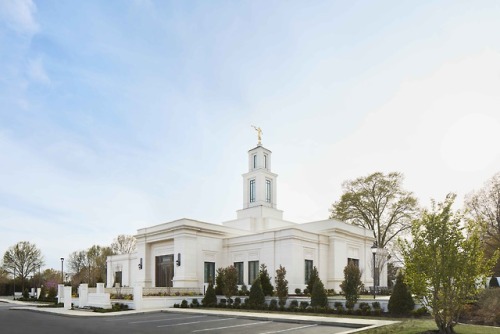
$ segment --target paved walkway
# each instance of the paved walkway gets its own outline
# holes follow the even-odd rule
[[[15,304],[11,309],[16,310],[27,310],[37,312],[43,312],[65,316],[74,317],[111,317],[135,314],[140,314],[156,312],[164,312],[202,314],[224,316],[229,316],[241,318],[282,322],[306,323],[324,325],[347,327],[344,334],[357,332],[371,328],[375,328],[397,323],[398,321],[381,320],[357,318],[347,318],[298,315],[291,313],[269,313],[247,312],[239,312],[234,310],[228,311],[224,310],[194,309],[168,308],[140,310],[132,310],[116,312],[104,313],[91,312],[82,310],[67,310],[63,308],[40,308],[38,303],[21,302],[6,298],[0,298],[0,302]],[[363,328],[358,327],[363,326]]]

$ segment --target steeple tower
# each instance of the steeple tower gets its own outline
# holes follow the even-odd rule
[[[237,211],[237,215],[238,219],[245,218],[253,218],[262,219],[267,218],[282,219],[282,211],[277,209],[277,184],[276,180],[278,175],[271,172],[271,151],[262,146],[260,135],[262,132],[259,127],[255,129],[259,132],[259,141],[256,147],[248,151],[248,172],[242,175],[243,179],[243,209]]]
[[[248,151],[248,165],[249,171],[243,175],[244,182],[243,189],[243,208],[247,208],[259,206],[263,206],[271,208],[276,208],[276,181],[277,175],[271,172],[271,151],[260,145]]]

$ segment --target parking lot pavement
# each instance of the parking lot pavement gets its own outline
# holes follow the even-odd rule
[[[13,305],[12,301],[0,300],[0,316],[11,309],[35,311],[40,314],[35,317],[42,323],[48,321],[51,327],[64,328],[72,333],[71,329],[81,332],[81,327],[85,328],[85,333],[100,333],[104,331],[109,334],[140,333],[164,333],[167,329],[169,334],[194,333],[226,333],[251,334],[260,333],[264,334],[289,332],[294,333],[316,334],[325,333],[352,333],[371,327],[378,327],[394,323],[393,321],[357,318],[344,318],[298,315],[291,313],[273,313],[239,312],[224,310],[190,309],[168,309],[140,311],[132,310],[128,311],[104,314],[59,308],[38,308],[30,306]],[[32,329],[40,333],[40,326],[34,326]],[[25,330],[30,330],[29,323],[24,323]],[[7,316],[8,321],[12,320],[14,316]],[[64,315],[60,317],[53,315]]]
[[[139,315],[119,317],[105,320],[106,323],[120,324],[126,326],[130,332],[138,332],[151,333],[162,332],[167,328],[169,333],[233,333],[237,332],[240,334],[265,334],[291,332],[310,334],[333,333],[341,333],[346,332],[349,328],[336,326],[329,326],[314,324],[304,324],[292,322],[283,322],[272,320],[258,320],[214,315],[171,313],[161,313],[159,314]]]

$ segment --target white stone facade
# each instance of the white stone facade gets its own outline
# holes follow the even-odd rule
[[[250,287],[256,266],[265,264],[274,284],[275,271],[281,265],[286,268],[289,292],[293,293],[296,288],[303,290],[306,286],[306,275],[311,266],[317,267],[321,279],[327,289],[340,290],[339,286],[343,279],[343,270],[350,259],[354,260],[363,272],[362,279],[367,288],[373,285],[371,247],[374,241],[372,231],[334,220],[326,220],[300,224],[282,220],[283,212],[277,209],[277,174],[271,173],[271,152],[260,144],[248,152],[248,163],[249,171],[243,175],[243,208],[237,211],[237,219],[219,224],[208,223],[189,219],[182,219],[137,230],[137,253],[108,257],[108,276],[107,286],[112,287],[117,280],[124,286],[191,288],[203,290],[207,283],[207,276],[212,276],[217,268],[235,265],[241,271],[242,283]],[[386,271],[382,271],[381,282],[386,281]]]

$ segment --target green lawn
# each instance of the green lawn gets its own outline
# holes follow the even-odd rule
[[[403,320],[401,323],[393,325],[381,327],[381,328],[362,331],[359,333],[368,334],[389,334],[393,333],[402,334],[418,334],[423,333],[430,330],[437,330],[436,323],[432,320],[422,320],[412,319],[410,320]],[[500,334],[500,328],[498,327],[481,326],[471,325],[458,325],[454,327],[457,334]]]

